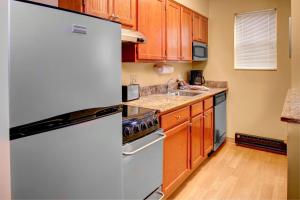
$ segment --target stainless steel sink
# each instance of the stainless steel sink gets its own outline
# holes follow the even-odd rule
[[[175,91],[177,92],[168,93],[169,96],[187,96],[191,97],[196,96],[201,94],[203,94],[199,92],[195,92],[181,91]]]

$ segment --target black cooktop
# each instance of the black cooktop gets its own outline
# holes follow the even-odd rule
[[[159,112],[156,110],[146,108],[131,106],[123,105],[123,109],[122,113],[123,117],[122,124],[123,144],[125,144],[134,141],[151,133],[159,128],[159,122],[157,114]]]

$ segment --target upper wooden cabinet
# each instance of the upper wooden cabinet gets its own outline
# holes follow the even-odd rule
[[[193,15],[193,40],[198,41],[205,43],[208,43],[208,19],[205,17],[198,14],[194,12]]]
[[[59,0],[58,3],[59,7],[80,12],[83,12],[87,14],[119,22],[126,28],[135,28],[136,22],[136,0]]]
[[[85,12],[86,13],[90,15],[101,17],[101,18],[112,19],[111,8],[112,3],[111,0],[83,0],[84,4],[84,8]]]
[[[193,31],[193,13],[191,10],[184,7],[181,7],[181,60],[190,61],[192,60],[192,45],[193,37],[192,39]]]
[[[84,12],[83,2],[79,0],[59,0],[58,3],[58,7],[74,11],[80,12]]]
[[[136,0],[113,0],[113,5],[112,14],[114,19],[118,21],[125,27],[130,27],[128,28],[135,27],[136,19]]]
[[[146,36],[147,40],[147,44],[139,44],[137,50],[137,59],[142,60],[163,60],[166,58],[165,55],[165,0],[138,0],[138,8],[137,29]]]
[[[167,0],[166,5],[166,50],[167,60],[181,60],[181,49],[180,51],[181,45],[181,29],[180,31],[181,25],[181,17],[180,19],[181,13],[181,5],[172,1],[168,0]]]

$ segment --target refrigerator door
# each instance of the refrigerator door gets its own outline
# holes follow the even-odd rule
[[[11,153],[12,195],[13,199],[122,199],[122,143],[121,124],[122,114],[118,113],[106,117],[43,133],[17,139],[11,141]]]
[[[115,23],[84,15],[38,5],[17,1],[11,1],[11,45],[10,54],[11,58],[10,69],[10,126],[13,127],[33,122],[66,113],[96,107],[104,107],[121,104],[121,28],[120,24]]]

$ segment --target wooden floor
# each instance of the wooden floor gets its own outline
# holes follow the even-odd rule
[[[227,142],[220,151],[210,158],[198,169],[188,179],[169,199],[182,200],[197,200],[201,199],[208,200],[219,200],[223,199],[234,200],[253,200],[258,199],[262,200],[281,199],[287,199],[287,156],[236,146],[233,142]]]

